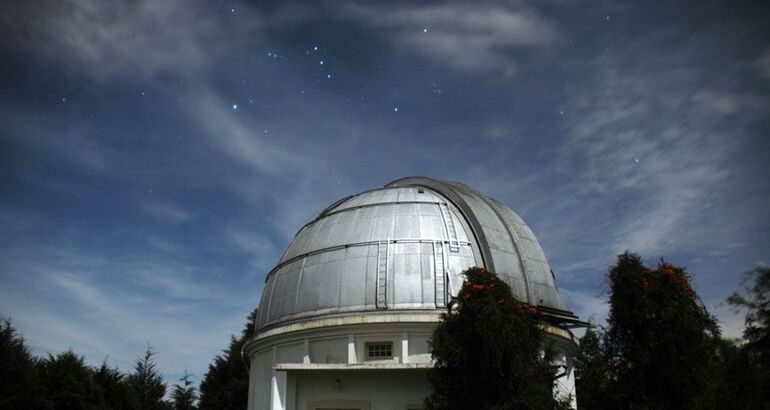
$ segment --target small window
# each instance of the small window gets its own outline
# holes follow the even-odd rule
[[[421,194],[425,193],[424,192],[424,189],[420,189],[422,188],[418,189],[418,193]]]
[[[367,359],[373,360],[384,359],[389,359],[393,357],[393,346],[392,342],[372,342],[370,343],[366,343]]]

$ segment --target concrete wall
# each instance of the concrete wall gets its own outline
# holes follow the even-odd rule
[[[370,410],[402,410],[423,408],[422,401],[429,390],[426,369],[410,369],[408,370],[369,370],[317,371],[297,372],[296,377],[296,409],[306,410],[312,408],[308,405],[323,400],[336,400],[361,402],[370,404]]]

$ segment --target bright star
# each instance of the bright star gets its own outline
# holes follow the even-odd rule
[[[324,65],[324,60],[320,60],[320,65]]]
[[[398,112],[399,108],[398,110],[398,107],[394,107],[394,112]]]
[[[634,161],[635,163],[639,163],[640,159],[639,161],[639,158],[635,158]]]
[[[427,30],[429,29],[425,28],[423,29],[424,33],[427,33],[429,31]]]
[[[234,13],[235,12],[235,8],[231,8],[231,13]]]
[[[332,78],[332,74],[327,74],[327,78],[330,79]]]
[[[233,104],[232,107],[233,110],[237,110],[238,109],[238,105],[237,104]]]
[[[318,46],[315,46],[313,47],[314,51],[318,51]]]

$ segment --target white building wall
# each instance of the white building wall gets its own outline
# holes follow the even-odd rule
[[[394,330],[389,332],[370,325],[344,333],[321,329],[292,336],[287,334],[279,340],[266,345],[252,354],[250,371],[249,410],[312,410],[314,402],[327,400],[359,401],[369,403],[370,410],[422,408],[421,402],[430,392],[426,377],[428,369],[422,368],[404,368],[410,366],[431,364],[429,345],[430,332],[436,324],[429,323],[421,330],[402,331],[398,323],[390,323],[387,328]],[[571,397],[572,408],[576,409],[572,342],[566,340],[553,344],[553,364],[563,364],[559,371],[567,374],[556,381],[554,392],[558,397]],[[393,358],[369,361],[366,356],[366,342],[392,342]],[[346,364],[353,366],[365,366],[369,364],[392,366],[397,368],[340,370],[333,367]],[[296,364],[288,370],[282,368],[280,364]]]
[[[310,409],[309,404],[324,400],[356,401],[369,403],[371,410],[404,410],[408,408],[423,409],[422,401],[429,390],[426,377],[427,369],[410,369],[408,370],[364,370],[326,371],[309,371],[297,373],[297,409]]]

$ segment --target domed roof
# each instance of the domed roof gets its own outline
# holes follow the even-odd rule
[[[497,274],[511,286],[516,298],[539,307],[542,312],[554,318],[576,319],[559,294],[552,271],[535,236],[522,219],[510,208],[464,184],[421,177],[410,177],[393,181],[382,188],[360,193],[337,201],[300,229],[274,268],[269,272],[261,298],[257,328],[262,329],[297,320],[356,312],[376,314],[384,310],[444,310],[452,295],[456,295],[464,281],[460,273],[469,267],[482,266]]]

